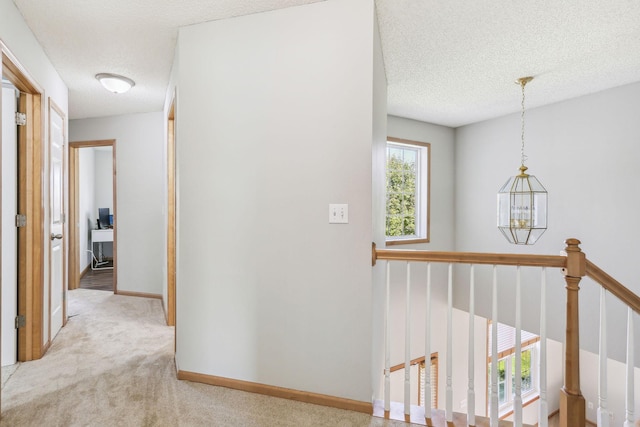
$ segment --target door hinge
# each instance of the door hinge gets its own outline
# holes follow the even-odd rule
[[[27,118],[26,113],[16,112],[15,119],[16,117],[16,125],[21,126],[25,126],[27,122]]]
[[[15,317],[15,327],[16,329],[21,328],[26,326],[26,318],[24,315],[20,315]]]
[[[16,227],[25,227],[26,225],[26,221],[27,219],[25,214],[17,214],[15,219],[16,223]]]

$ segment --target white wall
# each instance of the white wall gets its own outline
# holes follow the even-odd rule
[[[386,179],[385,175],[387,124],[386,116],[387,96],[386,88],[387,84],[377,17],[374,21],[374,34],[373,71],[374,87],[380,90],[374,90],[372,163],[372,212],[373,240],[378,247],[383,247],[385,238],[385,223]],[[378,263],[373,267],[372,276],[373,303],[372,310],[372,351],[371,372],[374,398],[381,396],[382,384],[381,373],[384,367],[384,320],[385,278],[384,263]]]
[[[42,93],[42,113],[43,145],[48,146],[49,136],[49,100],[53,101],[65,115],[65,130],[67,126],[68,104],[68,89],[49,60],[46,54],[25,22],[23,18],[11,0],[0,0],[0,40],[17,60]],[[45,147],[43,159],[44,171],[43,194],[44,241],[43,246],[47,249],[50,243],[49,236],[50,232],[49,181],[49,151]],[[48,309],[49,305],[48,286],[48,281],[45,279],[43,293],[43,332],[42,337],[44,345],[49,341],[48,330]],[[45,249],[44,254],[44,279],[49,277],[49,251]],[[68,152],[65,148],[64,156],[66,165],[68,160]],[[64,175],[65,189],[68,184],[68,175]],[[68,224],[65,224],[64,235],[68,235]]]
[[[111,214],[113,214],[113,153],[111,147],[105,147],[103,148],[95,149],[95,203],[96,209],[101,208],[109,208]]]
[[[91,255],[88,251],[91,247],[91,229],[96,228],[96,224],[97,210],[95,202],[95,151],[93,147],[87,148],[79,148],[78,153],[79,157],[78,161],[79,165],[78,177],[79,181],[79,195],[78,200],[79,204],[78,223],[79,221],[80,272],[84,271],[85,268],[90,267]]]
[[[141,292],[160,295],[162,291],[163,253],[166,247],[164,236],[164,192],[166,176],[163,172],[163,116],[160,112],[89,119],[74,120],[70,121],[70,141],[81,141],[111,139],[116,139],[116,189],[117,265],[117,286],[119,291]]]
[[[610,414],[613,414],[614,419],[610,425],[614,426],[618,426],[622,425],[625,419],[625,403],[626,383],[627,377],[625,364],[614,360],[608,360],[607,367],[608,380],[607,385],[607,408]],[[599,360],[597,355],[586,351],[581,351],[580,355],[581,371],[581,390],[586,402],[586,419],[595,423],[597,420],[598,396],[598,373]],[[634,419],[640,419],[640,369],[635,368],[634,373]]]
[[[68,90],[35,37],[25,22],[22,16],[11,0],[0,0],[0,39],[18,60],[37,84],[46,92],[43,98],[43,104],[47,101],[46,97],[50,97],[66,115],[68,102]],[[45,119],[49,117],[47,109],[43,107]],[[45,136],[48,136],[48,124],[45,128]],[[48,141],[45,137],[43,140]],[[49,123],[45,120],[44,123]]]
[[[371,313],[372,171],[374,4],[369,0],[330,1],[186,27],[180,30],[177,124],[178,190],[177,355],[178,369],[366,401],[371,401]],[[328,203],[349,203],[349,225],[328,225]]]
[[[496,194],[500,186],[519,168],[520,120],[516,114],[459,128],[456,133],[456,249],[462,251],[503,252],[558,254],[566,238],[575,237],[583,241],[581,247],[589,259],[636,293],[640,295],[640,284],[637,280],[636,261],[640,239],[640,228],[631,226],[635,212],[640,211],[640,199],[636,196],[640,171],[635,164],[640,155],[640,121],[636,119],[640,107],[640,82],[528,111],[526,115],[526,151],[530,173],[538,177],[549,193],[549,229],[534,247],[519,247],[508,244],[496,228]],[[596,353],[598,340],[598,286],[586,278],[580,285],[581,347]],[[563,342],[566,295],[561,274],[550,270],[547,275],[555,283],[548,288],[548,325],[558,325],[549,331],[550,338]],[[617,360],[624,360],[626,311],[621,309],[609,309],[609,355]],[[524,327],[535,332],[538,314],[529,310],[523,319]],[[523,286],[523,301],[540,298],[536,286]],[[461,293],[456,294],[456,306],[466,308],[466,296],[461,286]],[[511,295],[506,291],[500,305],[512,305]],[[636,354],[640,353],[640,328],[636,328]],[[535,80],[528,93],[535,95]]]

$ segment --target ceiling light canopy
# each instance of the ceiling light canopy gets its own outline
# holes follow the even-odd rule
[[[121,94],[119,93],[124,93],[131,89],[135,85],[134,81],[126,77],[114,74],[108,73],[99,73],[95,77],[99,80],[103,87],[111,92]]]

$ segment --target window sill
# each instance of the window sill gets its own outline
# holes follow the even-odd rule
[[[539,392],[536,391],[522,397],[523,401],[522,407],[524,408],[536,401],[540,399]],[[505,411],[499,413],[499,419],[502,420],[514,414],[513,405],[511,403],[511,408],[505,409]]]

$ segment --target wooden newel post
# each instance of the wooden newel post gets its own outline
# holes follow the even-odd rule
[[[567,256],[566,266],[563,270],[566,282],[567,295],[566,314],[565,378],[564,385],[560,393],[560,427],[585,426],[585,400],[580,391],[579,344],[579,282],[586,273],[586,257],[579,247],[580,241],[572,238],[565,241],[566,246],[563,254]]]

